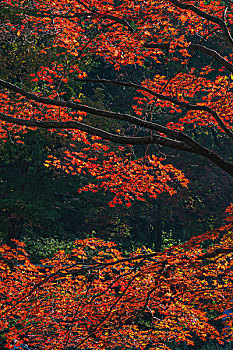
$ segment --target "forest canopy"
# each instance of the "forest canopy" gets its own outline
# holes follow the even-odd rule
[[[11,348],[25,342],[35,349],[167,349],[175,342],[193,346],[195,341],[203,342],[212,339],[220,344],[232,338],[232,319],[221,322],[223,311],[232,307],[232,263],[233,253],[232,230],[233,208],[231,203],[233,168],[231,148],[233,136],[232,124],[233,86],[232,38],[233,6],[230,1],[126,0],[65,0],[19,1],[4,0],[0,2],[1,38],[0,54],[2,68],[0,80],[1,194],[0,206],[3,222],[0,232],[2,243],[0,250],[0,316],[0,332],[4,346]],[[214,214],[208,214],[208,205],[203,198],[198,222],[192,222],[195,231],[199,225],[209,231],[182,237],[177,219],[184,220],[184,210],[196,209],[197,189],[213,201]],[[134,241],[130,247],[123,246],[132,226],[137,238],[146,231],[145,224],[148,228],[146,246]],[[43,260],[34,262],[34,251],[26,250],[39,237],[37,248],[49,241]],[[60,238],[71,234],[76,240],[62,245],[49,235],[54,229]],[[174,218],[174,230],[168,229],[162,215]],[[183,206],[181,210],[173,198],[173,209],[169,209],[170,196],[177,198]],[[223,222],[219,207],[224,213],[225,206],[227,224]],[[83,240],[77,236],[77,229],[86,234]],[[97,235],[104,227],[106,240]],[[168,235],[175,230],[178,237]],[[39,236],[47,230],[47,236]]]

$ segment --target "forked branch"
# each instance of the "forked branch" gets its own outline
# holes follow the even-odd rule
[[[89,134],[98,136],[106,140],[116,143],[134,145],[143,145],[156,144],[179,150],[198,154],[208,159],[233,177],[233,164],[229,163],[209,149],[204,147],[186,134],[176,131],[155,123],[145,121],[127,114],[115,113],[93,108],[69,101],[59,101],[38,96],[7,82],[0,80],[0,85],[24,96],[32,100],[42,104],[69,108],[74,110],[83,111],[91,114],[123,121],[147,128],[148,130],[163,133],[170,137],[164,137],[157,134],[152,134],[148,136],[141,137],[117,135],[75,120],[73,121],[44,121],[32,119],[24,119],[12,116],[5,113],[0,112],[0,120],[19,125],[49,129],[71,129],[83,131]],[[162,100],[166,100],[189,110],[195,110],[206,111],[215,116],[216,119],[230,137],[233,138],[233,134],[223,123],[217,113],[207,106],[192,105],[175,99],[171,97],[162,95],[152,91],[149,89],[136,84],[123,82],[116,82],[101,80],[95,82],[102,82],[124,86],[128,86],[146,91]]]

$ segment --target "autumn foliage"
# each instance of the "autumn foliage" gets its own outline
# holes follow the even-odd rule
[[[232,264],[233,258],[232,237],[229,233],[232,229],[232,205],[228,215],[229,224],[222,228],[195,238],[184,244],[167,249],[163,252],[158,253],[142,248],[127,256],[123,255],[114,244],[93,238],[77,241],[74,248],[68,253],[60,250],[52,259],[44,260],[38,266],[31,263],[22,243],[17,242],[17,249],[12,249],[6,246],[1,246],[1,273],[0,290],[1,296],[0,327],[6,338],[8,348],[12,348],[12,340],[17,339],[20,343],[22,338],[37,349],[66,349],[73,348],[84,349],[88,347],[92,349],[114,349],[118,346],[122,349],[134,346],[139,349],[144,349],[148,345],[152,349],[167,349],[170,341],[193,343],[193,334],[197,335],[203,340],[212,338],[222,342],[222,336],[212,323],[227,308],[231,308],[232,290]],[[225,323],[223,338],[228,334],[231,340],[232,321],[230,317]]]
[[[228,160],[195,140],[192,136],[197,130],[213,129],[213,133],[220,132],[224,133],[223,141],[233,138],[231,129],[232,119],[232,76],[233,68],[231,63],[233,43],[229,28],[232,23],[231,3],[226,9],[220,1],[201,1],[185,3],[176,0],[166,1],[104,1],[40,1],[36,2],[24,1],[3,1],[0,6],[6,11],[2,23],[2,39],[6,45],[31,45],[27,50],[38,53],[38,65],[33,58],[30,65],[23,63],[17,74],[18,83],[14,83],[15,79],[8,81],[9,74],[0,81],[1,91],[1,136],[3,140],[9,136],[19,143],[23,142],[22,135],[30,128],[40,127],[53,131],[59,129],[64,138],[70,140],[70,146],[64,154],[64,159],[57,159],[52,153],[45,166],[55,166],[71,173],[87,172],[99,180],[79,190],[109,190],[115,195],[111,203],[112,206],[123,201],[130,205],[134,198],[141,199],[147,196],[155,197],[163,191],[174,192],[170,180],[176,180],[186,187],[187,183],[182,173],[171,165],[164,164],[153,145],[160,145],[201,155],[232,175],[233,167]],[[135,96],[132,105],[135,114],[117,113],[87,105],[82,100],[81,84],[85,83],[103,84],[107,87],[115,85],[134,90]],[[117,70],[123,69],[126,65],[146,67],[149,77],[140,83],[119,80],[94,79],[88,72],[89,60],[108,62]],[[147,157],[140,159],[134,156],[132,145],[148,145]],[[130,145],[125,148],[112,149],[108,141]],[[204,61],[193,66],[193,59],[197,54],[205,57]],[[90,121],[89,114],[100,118],[97,125]],[[151,79],[153,69],[162,69],[164,74],[155,73]],[[212,48],[216,44],[222,48],[219,53]],[[8,64],[5,59],[4,63],[7,72]],[[129,134],[126,125],[131,126]]]
[[[13,144],[23,144],[23,135],[29,130],[44,128],[64,139],[63,155],[50,154],[43,165],[74,174],[84,173],[93,176],[93,181],[76,190],[95,192],[99,190],[110,191],[113,195],[110,206],[122,204],[129,206],[137,199],[155,198],[161,192],[175,193],[174,182],[186,187],[188,182],[182,172],[162,158],[156,147],[161,146],[202,156],[233,177],[233,164],[220,151],[199,140],[199,135],[218,134],[227,145],[232,141],[233,70],[232,59],[233,40],[230,32],[233,22],[233,6],[230,1],[226,9],[223,1],[133,0],[114,1],[92,0],[53,0],[31,1],[3,0],[0,5],[4,14],[1,18],[1,39],[5,46],[12,46],[12,56],[17,45],[23,47],[22,62],[17,66],[20,57],[16,57],[12,67],[18,67],[17,73],[10,72],[8,58],[2,57],[4,71],[0,80],[0,136],[3,143],[9,136]],[[142,248],[127,256],[120,252],[114,244],[96,239],[77,241],[73,250],[69,252],[60,251],[53,258],[41,262],[42,266],[31,263],[22,243],[16,242],[16,249],[3,245],[0,249],[1,291],[0,328],[9,349],[13,347],[12,340],[20,340],[20,334],[32,346],[39,349],[107,349],[135,347],[141,349],[166,349],[172,340],[193,345],[192,335],[196,335],[203,340],[213,338],[222,343],[222,336],[213,324],[223,310],[231,307],[232,291],[232,205],[228,209],[229,225],[158,253]],[[108,88],[113,85],[134,91],[131,114],[96,107],[81,95],[81,87],[85,84],[102,84]],[[112,81],[93,76],[89,70],[92,62],[106,62],[124,75],[124,81],[119,77]],[[124,66],[145,67],[148,73],[143,82],[131,82],[124,73]],[[144,156],[138,156],[137,150],[140,145],[145,147]],[[230,331],[233,322],[229,319],[223,334]],[[25,52],[35,52],[29,60]],[[205,58],[197,62],[195,54]]]

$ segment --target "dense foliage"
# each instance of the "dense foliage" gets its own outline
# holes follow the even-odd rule
[[[80,0],[30,1],[4,0],[0,2],[1,38],[0,54],[2,69],[0,81],[1,195],[0,202],[1,238],[0,257],[0,330],[4,345],[9,348],[23,341],[38,349],[166,349],[175,342],[193,345],[194,340],[213,339],[221,344],[224,338],[231,340],[232,319],[227,319],[223,328],[221,313],[232,306],[232,216],[232,141],[233,67],[232,58],[233,40],[231,34],[233,19],[233,5],[224,1],[134,0]],[[226,205],[229,224],[223,227],[222,218]],[[204,234],[195,236],[203,230],[209,230]]]
[[[7,246],[1,246],[1,281],[0,286],[1,300],[1,330],[5,335],[9,349],[12,340],[16,339],[20,342],[22,338],[37,348],[54,349],[84,349],[88,346],[92,349],[123,348],[135,347],[139,349],[167,349],[167,343],[174,341],[193,345],[192,335],[196,334],[201,339],[216,338],[221,344],[221,335],[212,322],[225,310],[232,306],[232,239],[231,235],[233,210],[232,205],[228,210],[230,223],[218,230],[195,238],[184,244],[167,249],[160,253],[155,253],[144,248],[126,257],[117,249],[115,244],[102,241],[97,239],[78,240],[68,254],[62,249],[50,259],[43,260],[40,265],[34,265],[29,260],[22,243],[16,242],[17,248],[13,250]],[[231,333],[232,319],[225,320],[223,339],[228,333],[228,340],[232,337]],[[205,245],[211,242],[212,246],[206,251]]]

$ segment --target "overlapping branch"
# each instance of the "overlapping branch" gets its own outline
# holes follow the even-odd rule
[[[228,44],[233,51],[233,39],[229,30],[228,29],[225,19],[226,13],[226,9],[224,13],[223,19],[220,19],[219,17],[211,15],[206,12],[201,10],[197,7],[191,4],[186,3],[182,2],[182,3],[177,0],[169,0],[170,3],[181,9],[189,10],[193,12],[200,17],[207,20],[212,23],[219,25]]]
[[[170,96],[163,95],[143,86],[134,83],[128,82],[118,81],[114,81],[103,79],[87,79],[83,80],[82,78],[82,82],[83,81],[98,83],[102,83],[106,84],[117,85],[126,87],[130,87],[135,89],[147,92],[153,96],[154,96],[164,101],[168,101],[187,110],[201,111],[205,111],[209,113],[209,114],[213,116],[218,124],[231,139],[233,139],[233,133],[223,122],[217,112],[210,108],[210,107],[202,105],[195,105],[186,102],[180,101]],[[81,80],[76,78],[75,78],[75,80]],[[167,131],[163,131],[161,132],[165,132]],[[1,80],[0,83],[1,85]]]
[[[24,119],[11,116],[5,113],[0,112],[0,119],[7,122],[32,127],[36,127],[48,129],[74,129],[86,132],[91,135],[95,135],[112,142],[121,144],[140,145],[157,144],[171,148],[193,153],[201,155],[208,159],[233,177],[233,164],[226,161],[218,155],[203,146],[184,133],[172,130],[156,123],[148,122],[127,114],[116,113],[98,109],[69,101],[59,101],[38,96],[3,80],[0,80],[0,85],[10,90],[20,94],[27,98],[42,104],[70,108],[74,110],[81,111],[102,117],[128,122],[132,124],[140,126],[152,131],[163,133],[169,137],[164,137],[157,134],[152,134],[148,136],[141,137],[117,135],[78,121],[44,121],[32,119]],[[231,130],[227,128],[217,113],[207,106],[193,105],[155,92],[145,87],[132,83],[103,80],[96,80],[96,82],[132,87],[138,90],[146,91],[162,100],[169,101],[188,110],[194,110],[205,111],[214,116],[216,120],[226,133],[229,136],[233,139],[233,134]]]
[[[57,11],[56,12],[48,11],[49,10],[42,11],[38,10],[40,9],[32,8],[25,9],[21,8],[15,8],[17,9],[17,13],[19,13],[30,16],[42,18],[47,18],[51,19],[60,18],[69,20],[82,19],[94,19],[101,18],[101,20],[109,20],[122,25],[127,28],[132,33],[136,32],[135,31],[127,20],[122,17],[122,18],[109,14],[102,14],[96,11],[91,11],[91,9],[88,10],[91,12],[85,12],[81,11],[79,12],[65,13],[61,13]],[[13,7],[4,3],[4,7],[9,6],[7,7],[11,8]],[[1,7],[1,2],[0,5]]]
[[[77,121],[48,121],[30,120],[18,118],[13,117],[4,113],[0,112],[0,120],[19,125],[30,127],[35,127],[47,129],[70,129],[83,131],[89,134],[97,136],[109,141],[120,144],[139,145],[158,144],[172,148],[189,152],[197,153],[185,144],[179,141],[174,140],[160,136],[154,135],[142,137],[138,137],[122,136],[105,131]]]
[[[233,73],[233,65],[224,58],[215,50],[209,48],[203,45],[199,44],[190,44],[188,48],[194,51],[198,51],[197,50],[203,53],[208,56],[212,57],[228,70]],[[151,49],[156,48],[168,50],[170,46],[170,44],[168,43],[155,43],[151,42],[153,43],[145,43],[144,46]]]

